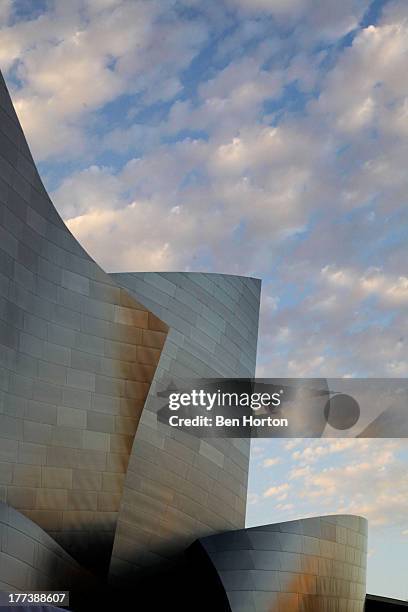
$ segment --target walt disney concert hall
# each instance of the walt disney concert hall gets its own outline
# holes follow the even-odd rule
[[[367,523],[363,517],[345,515],[325,516],[245,529],[245,519],[250,442],[246,439],[202,439],[162,423],[156,416],[163,403],[158,390],[170,382],[190,378],[245,378],[254,377],[261,283],[257,279],[215,274],[187,273],[137,273],[107,274],[93,261],[64,225],[41,182],[4,82],[0,76],[0,591],[4,594],[38,591],[69,591],[71,610],[110,609],[139,609],[216,610],[234,612],[356,612],[395,609],[399,603],[365,596]]]

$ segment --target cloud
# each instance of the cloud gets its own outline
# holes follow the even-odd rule
[[[265,451],[264,445],[262,444],[258,444],[255,443],[251,444],[251,454],[257,457],[260,457],[264,455]]]
[[[240,127],[255,125],[265,100],[280,97],[285,81],[285,75],[281,68],[265,70],[262,66],[268,59],[273,51],[266,47],[258,46],[252,53],[243,58],[232,61],[214,77],[200,84],[197,89],[197,100],[184,100],[176,101],[170,111],[165,129],[173,134],[186,129],[199,130],[210,132],[214,140],[222,145],[226,139],[232,139]]]
[[[54,198],[59,208],[65,212],[68,226],[85,247],[108,270],[135,269],[145,269],[150,270],[183,268],[194,255],[206,250],[218,253],[223,247],[226,232],[219,222],[220,214],[218,206],[207,206],[212,190],[207,184],[179,189],[187,174],[197,171],[206,152],[206,145],[187,141],[175,147],[164,146],[153,154],[142,159],[131,159],[118,175],[110,169],[93,166],[66,179],[54,193]],[[122,246],[120,253],[115,247],[119,242]],[[78,195],[74,200],[72,194]]]
[[[260,262],[266,272],[269,262],[264,250],[272,248],[269,241],[273,236],[276,250],[290,231],[306,222],[308,208],[313,202],[304,197],[304,184],[311,170],[306,166],[300,149],[308,149],[309,163],[313,163],[313,145],[306,136],[301,147],[291,129],[254,127],[246,129],[239,140],[235,139],[222,145],[217,142],[186,139],[179,143],[156,147],[141,158],[130,159],[121,171],[93,166],[68,177],[54,193],[55,202],[67,220],[70,228],[94,257],[101,256],[101,264],[110,269],[131,265],[131,259],[124,254],[127,248],[134,254],[137,232],[132,239],[127,227],[144,227],[143,244],[146,251],[157,249],[155,235],[169,244],[167,266],[184,267],[195,253],[210,253],[215,262],[229,262],[221,271],[251,273]],[[119,239],[125,248],[115,262],[104,247],[99,251],[90,225],[95,222],[99,226],[98,240],[100,244]],[[241,224],[245,226],[245,240],[254,244],[253,259],[248,259],[241,249],[235,234]],[[149,217],[163,221],[152,234],[145,233]],[[273,177],[279,171],[281,178],[279,185],[274,183]],[[115,225],[107,213],[108,207],[115,216]],[[174,211],[178,211],[177,224],[173,223]],[[171,220],[171,225],[165,223],[166,218]],[[223,224],[218,223],[222,215]],[[99,212],[94,209],[97,203]]]
[[[284,450],[288,450],[287,451],[291,450],[296,447],[303,443],[303,439],[301,438],[295,438],[287,440],[284,444]]]
[[[296,480],[296,489],[292,488],[290,501],[296,505],[296,500],[304,507],[312,509],[314,503],[324,507],[325,511],[361,514],[367,517],[372,528],[379,528],[389,525],[407,527],[406,506],[408,499],[408,479],[406,475],[404,453],[408,449],[407,440],[390,440],[352,439],[354,440],[317,441],[307,446],[306,442],[302,451],[292,456],[297,465],[293,466],[290,478]],[[331,465],[327,460],[327,456],[340,452],[341,456],[337,458],[336,463]]]
[[[281,457],[273,457],[271,458],[267,458],[263,460],[262,465],[265,468],[273,467],[283,462]]]
[[[353,270],[340,269],[332,265],[327,265],[320,271],[326,283],[339,289],[345,289],[352,293],[358,294],[355,299],[360,300],[375,296],[379,302],[384,302],[386,306],[401,305],[408,303],[408,277],[403,275],[397,276],[395,275],[387,277],[380,268],[369,267],[360,275]]]
[[[276,481],[269,482],[269,473],[264,471],[253,471],[250,480],[252,495],[256,497],[256,508],[249,513],[248,523],[276,522],[309,516],[341,513],[362,515],[368,519],[372,534],[381,537],[385,529],[396,528],[401,535],[408,535],[408,522],[406,511],[408,500],[408,479],[406,468],[408,441],[404,439],[333,439],[277,441],[264,441],[263,448],[266,454],[276,453],[283,460]],[[287,481],[282,480],[282,470],[287,474]],[[297,441],[296,448],[292,445],[287,443]]]
[[[180,89],[179,72],[188,65],[206,38],[205,25],[172,19],[167,13],[166,6],[154,1],[149,3],[126,1],[97,3],[84,1],[51,4],[49,11],[27,21],[18,21],[0,31],[1,41],[0,63],[5,70],[13,68],[19,83],[14,89],[15,107],[36,156],[40,160],[51,156],[84,152],[89,141],[88,128],[92,126],[91,113],[124,94],[141,96],[146,104],[171,99]]]
[[[317,35],[323,39],[333,39],[341,37],[357,27],[370,3],[365,0],[345,0],[341,3],[336,0],[327,0],[321,3],[314,2],[314,0],[230,0],[230,5],[249,13],[272,15],[279,23],[287,25],[288,19],[298,25],[299,29],[302,34],[306,29],[316,37]]]
[[[337,129],[353,134],[375,123],[382,132],[399,136],[401,128],[405,129],[404,117],[406,113],[405,98],[408,92],[406,81],[402,77],[406,69],[407,35],[408,24],[407,11],[404,16],[401,13],[392,17],[392,13],[378,25],[371,25],[359,32],[355,38],[351,47],[344,52],[335,68],[328,75],[326,85],[318,101],[318,113],[328,113]]]
[[[273,497],[278,499],[279,502],[287,498],[288,492],[291,486],[287,483],[283,483],[283,484],[270,487],[264,491],[263,496],[265,498]]]
[[[306,476],[310,475],[310,466],[307,465],[303,467],[297,467],[290,470],[289,475],[289,480],[295,480],[293,479],[303,478]]]
[[[294,507],[294,505],[289,503],[290,504],[277,504],[276,506],[277,510],[284,512],[293,511]]]
[[[61,214],[67,219],[71,219],[75,217],[81,217],[84,213],[108,210],[115,210],[120,207],[121,203],[120,198],[121,192],[124,187],[121,183],[119,177],[115,176],[109,168],[94,165],[75,174],[68,176],[61,184],[54,194],[56,200]]]
[[[326,455],[345,452],[351,448],[354,448],[356,443],[354,439],[337,439],[339,440],[323,441],[319,441],[312,444],[301,450],[294,451],[292,455],[293,459],[307,465],[308,464],[316,462]]]
[[[207,270],[259,276],[264,278],[258,375],[268,376],[403,376],[407,374],[406,341],[408,281],[406,271],[406,212],[408,136],[404,128],[407,107],[406,70],[407,11],[405,3],[389,3],[377,23],[357,28],[350,45],[313,49],[311,36],[335,38],[356,27],[367,7],[367,2],[315,3],[308,1],[247,3],[243,0],[199,8],[194,0],[185,4],[185,13],[157,2],[79,2],[54,4],[49,11],[2,28],[2,62],[9,67],[19,111],[39,156],[71,155],[75,169],[68,175],[66,168],[53,194],[57,205],[75,235],[106,269],[166,269]],[[54,156],[46,167],[54,178],[60,168]]]
[[[10,0],[3,0],[3,1],[0,6],[0,26],[7,24],[12,12],[12,1]]]
[[[259,503],[259,497],[258,495],[253,493],[249,493],[247,497],[247,503],[250,505],[255,505]]]
[[[120,270],[126,270],[165,269],[175,258],[168,242],[164,242],[162,234],[155,232],[155,221],[157,210],[146,202],[134,202],[124,209],[119,219],[116,213],[111,211],[95,211],[68,221],[68,228],[87,246],[90,253],[96,255],[96,259],[100,261],[101,250],[105,253],[104,258],[108,265],[108,270],[115,270],[114,266],[118,264],[118,258],[114,251],[118,244],[117,238],[120,232],[121,238],[126,240],[126,247],[122,251],[119,258]],[[147,241],[143,236],[149,235]]]

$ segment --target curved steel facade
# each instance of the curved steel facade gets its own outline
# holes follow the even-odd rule
[[[199,537],[224,530],[243,527],[245,523],[249,453],[249,439],[200,439],[157,421],[157,413],[164,401],[155,392],[182,378],[254,377],[256,354],[260,293],[260,281],[256,279],[216,274],[181,273],[143,273],[138,274],[114,274],[115,281],[169,325],[169,332],[135,438],[125,484],[112,556],[111,573],[113,577],[127,576],[141,567],[151,566],[173,556]]]
[[[260,289],[259,280],[225,275],[183,273],[105,274],[64,227],[40,180],[4,83],[0,78],[0,589],[9,590],[59,588],[82,583],[92,589],[94,580],[80,565],[99,571],[109,568],[113,582],[179,554],[194,541],[194,554],[183,556],[211,569],[217,595],[222,580],[232,612],[363,612],[365,590],[366,520],[350,516],[320,517],[244,530],[249,449],[249,440],[217,439],[203,440],[157,422],[157,413],[163,403],[156,393],[170,381],[186,378],[253,377],[255,367]],[[187,609],[197,608],[192,600]]]
[[[66,589],[83,587],[88,583],[92,584],[92,576],[83,570],[75,560],[45,532],[36,524],[12,508],[0,501],[0,591],[10,591],[22,592],[35,589],[50,590],[61,588],[62,583],[66,585]]]
[[[82,564],[92,566],[96,559],[103,569],[109,563],[114,535],[115,543],[111,566],[113,576],[131,567],[145,566],[172,555],[202,535],[244,526],[249,449],[248,440],[215,440],[207,442],[160,425],[155,421],[158,399],[154,390],[168,379],[188,376],[253,376],[255,367],[260,291],[260,280],[229,276],[198,274],[137,274],[108,276],[96,265],[65,227],[42,185],[3,80],[0,85],[0,360],[0,499],[36,522]],[[159,361],[155,385],[148,394]]]
[[[367,522],[363,517],[349,515],[335,515],[310,518],[230,532],[201,539],[200,542],[217,570],[226,591],[232,612],[363,612],[366,590]]]
[[[128,459],[139,417],[166,337],[167,327],[143,306],[135,301],[95,264],[70,233],[58,215],[40,180],[2,78],[0,84],[0,499],[38,523],[81,562],[103,561],[108,564]],[[91,545],[93,559],[85,559]]]

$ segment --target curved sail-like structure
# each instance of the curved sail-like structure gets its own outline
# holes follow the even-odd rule
[[[167,334],[167,326],[116,284],[88,255],[70,233],[56,211],[41,182],[2,78],[0,85],[0,460],[0,495],[2,500],[36,522],[80,562],[93,567],[95,562],[106,567],[109,559],[129,456],[138,422]]]
[[[48,196],[38,174],[3,80],[0,87],[0,500],[38,524],[84,566],[96,570],[106,570],[110,563],[113,577],[122,571],[131,557],[135,566],[148,565],[156,558],[167,558],[199,536],[244,526],[249,445],[248,441],[216,440],[209,444],[180,432],[157,430],[155,390],[168,374],[176,378],[185,372],[198,376],[253,376],[255,367],[260,287],[260,281],[220,275],[184,274],[107,275],[81,247],[60,218]],[[116,540],[111,564],[112,540]]]
[[[151,311],[169,326],[169,332],[149,395],[137,430],[125,483],[112,557],[111,569],[112,577],[128,576],[140,568],[162,563],[187,547],[194,539],[209,534],[243,527],[245,523],[249,453],[249,439],[203,439],[184,433],[157,420],[157,414],[164,402],[156,392],[184,379],[254,377],[255,367],[260,291],[260,283],[257,279],[215,274],[179,273],[146,273],[142,274],[114,274],[114,279],[136,299],[147,305]]]
[[[206,551],[218,573],[227,594],[231,612],[363,612],[366,592],[367,521],[361,517],[350,515],[334,515],[310,518],[234,531],[201,539],[200,543]]]

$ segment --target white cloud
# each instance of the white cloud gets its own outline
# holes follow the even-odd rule
[[[206,37],[205,27],[199,23],[192,23],[157,18],[166,14],[166,6],[154,1],[149,3],[128,1],[119,2],[77,2],[51,5],[49,11],[30,21],[20,21],[0,31],[1,46],[0,63],[6,71],[17,62],[17,75],[22,85],[14,91],[15,107],[36,157],[40,159],[62,154],[79,155],[88,143],[86,136],[90,113],[125,93],[142,95],[145,103],[172,98],[181,88],[178,72],[188,65]]]
[[[408,479],[406,473],[405,462],[399,454],[408,449],[407,440],[354,439],[330,441],[320,440],[305,446],[302,452],[293,455],[296,462],[290,475],[290,479],[296,479],[297,487],[292,489],[290,501],[296,505],[296,499],[304,508],[312,510],[315,504],[323,505],[327,511],[360,514],[366,517],[373,528],[389,525],[407,527],[406,505],[408,501]],[[334,452],[343,454],[337,460],[335,465],[327,464],[327,457]]]
[[[308,35],[314,38],[318,36],[324,39],[333,39],[341,37],[357,27],[369,4],[368,0],[344,0],[340,3],[336,0],[325,0],[325,2],[316,2],[312,0],[229,0],[230,5],[238,8],[248,13],[261,13],[271,15],[284,25],[288,19],[309,29]]]
[[[306,465],[308,466],[298,467],[294,468],[290,470],[289,475],[289,480],[293,480],[297,479],[302,478],[309,475],[310,473],[310,466]]]
[[[296,447],[303,443],[303,439],[301,438],[292,438],[294,439],[287,440],[284,444],[284,449],[287,450],[291,450]]]
[[[332,265],[327,265],[321,271],[323,279],[330,285],[341,290],[345,289],[350,291],[352,300],[355,293],[354,300],[361,300],[373,295],[386,305],[402,305],[408,303],[408,277],[403,275],[399,276],[388,276],[383,272],[381,268],[370,267],[362,272],[349,269],[342,269]]]
[[[262,465],[264,468],[268,468],[273,467],[283,462],[281,457],[273,457],[271,458],[267,458],[263,460]]]
[[[257,499],[257,507],[250,512],[248,519],[251,524],[274,522],[324,514],[357,514],[368,518],[371,536],[381,537],[385,529],[397,529],[402,536],[408,535],[408,518],[406,512],[408,500],[408,477],[406,469],[406,459],[408,448],[408,441],[404,439],[334,439],[275,441],[265,441],[264,447],[265,453],[278,452],[288,475],[287,482],[275,481],[265,490],[265,472],[252,473],[250,482],[253,493]],[[288,455],[284,452],[289,442]]]
[[[338,129],[352,134],[360,130],[374,125],[383,132],[398,136],[406,128],[404,119],[406,115],[406,99],[408,88],[404,75],[407,67],[408,31],[408,12],[405,4],[405,11],[401,10],[396,14],[390,11],[387,19],[382,20],[379,25],[372,25],[360,31],[354,40],[352,46],[343,53],[337,65],[328,75],[326,86],[319,99],[318,112],[329,113]]]
[[[272,497],[276,498],[281,501],[287,498],[288,492],[291,486],[287,483],[283,483],[283,484],[270,487],[263,492],[263,497],[267,498]]]
[[[260,444],[253,443],[252,445],[251,443],[251,454],[257,457],[260,457],[264,455],[265,451],[264,445]]]
[[[12,1],[10,0],[3,0],[1,4],[0,5],[0,26],[7,24],[8,21],[12,12]]]
[[[74,175],[71,175],[63,181],[59,188],[54,193],[54,197],[58,205],[59,210],[64,217],[69,220],[88,213],[101,212],[108,210],[114,211],[121,207],[122,202],[120,198],[121,192],[124,187],[119,178],[112,173],[109,168],[102,168],[94,165]]]
[[[259,497],[258,495],[253,493],[249,493],[247,499],[247,503],[250,505],[255,505],[259,503]]]
[[[313,158],[313,145],[306,136],[300,144],[292,129],[247,128],[240,139],[241,159],[231,164],[230,151],[234,141],[221,145],[211,140],[207,142],[190,140],[154,148],[142,157],[130,160],[119,174],[108,169],[94,167],[72,175],[64,181],[54,195],[56,204],[68,220],[70,228],[94,257],[101,256],[100,263],[109,269],[133,266],[130,258],[135,252],[134,242],[139,236],[137,229],[131,234],[128,227],[143,228],[143,248],[157,252],[157,242],[167,242],[169,246],[163,255],[167,258],[165,268],[190,266],[192,253],[208,250],[219,263],[228,262],[222,271],[252,273],[259,262],[266,272],[270,262],[264,249],[271,250],[270,238],[274,238],[275,251],[285,239],[284,231],[304,224],[313,199],[305,198],[304,185],[312,170],[307,166],[316,162]],[[234,233],[241,223],[245,223],[248,243],[254,242],[253,259],[248,259],[235,238]],[[97,242],[103,244],[112,240],[124,245],[120,254],[98,247]],[[177,211],[177,224],[166,225],[165,219],[171,219],[172,211]],[[95,232],[89,230],[94,222],[98,224],[99,234],[96,241]],[[146,222],[150,215],[162,220],[161,224]],[[149,261],[148,253],[142,258],[138,250],[138,262]],[[280,184],[274,182],[275,172],[280,174]],[[115,217],[115,224],[107,213],[109,208]],[[145,229],[155,226],[155,230],[150,235]],[[277,302],[268,300],[268,308]],[[155,258],[155,262],[163,262],[163,258]],[[306,148],[308,161],[304,160]],[[223,224],[218,223],[222,215]]]
[[[294,451],[292,455],[293,459],[302,463],[302,465],[313,463],[319,460],[324,456],[336,453],[341,453],[355,447],[356,443],[355,439],[337,439],[339,440],[321,441],[321,440],[314,442],[305,448],[301,450]]]
[[[106,268],[110,271],[121,270],[162,270],[177,265],[177,256],[167,240],[164,232],[157,228],[156,220],[159,216],[166,222],[157,206],[147,201],[138,201],[130,204],[121,210],[120,214],[116,211],[109,210],[105,211],[101,210],[91,211],[67,221],[68,227],[99,263],[103,259]],[[118,255],[118,244],[122,246]],[[166,219],[171,225],[171,218]]]
[[[276,505],[276,509],[282,512],[284,512],[293,511],[295,507],[294,506],[293,504],[289,503],[285,504],[278,504]]]
[[[174,104],[171,110],[166,128],[171,133],[176,133],[184,129],[203,130],[209,130],[214,140],[222,145],[226,139],[233,139],[241,127],[256,124],[264,100],[276,98],[281,94],[285,79],[282,69],[266,70],[261,67],[272,52],[267,47],[255,51],[247,57],[231,62],[213,78],[201,84],[198,88],[197,96],[198,100],[196,104],[191,101],[179,101]]]
[[[367,2],[285,3],[262,2],[252,8],[243,0],[237,13],[222,3],[201,8],[198,20],[188,22],[164,7],[163,3],[115,2],[78,2],[60,4],[34,21],[22,21],[1,30],[3,64],[10,67],[17,57],[22,88],[14,94],[38,155],[69,154],[76,160],[103,152],[130,156],[116,168],[83,165],[56,188],[55,200],[70,228],[106,269],[209,269],[264,277],[260,342],[261,358],[257,373],[266,376],[408,375],[406,344],[408,280],[405,267],[406,247],[401,232],[408,220],[400,211],[406,205],[408,138],[405,128],[408,93],[406,82],[407,9],[405,3],[390,3],[377,25],[359,29],[351,46],[337,49],[329,68],[320,66],[325,51],[313,55],[305,33],[333,37],[355,26],[367,6]],[[220,37],[214,64],[197,77],[197,89],[172,105],[169,116],[154,116],[149,123],[134,118],[139,107],[174,94],[183,81],[183,71],[205,43],[208,31],[217,36],[225,27],[233,32]],[[132,114],[103,126],[97,110],[124,93],[138,95]],[[321,94],[302,111],[292,114],[285,104],[285,87],[296,81],[300,91],[311,93],[318,84]],[[205,130],[207,139],[160,144],[185,130]],[[283,13],[294,34],[282,38],[276,35],[283,23],[266,17]],[[264,104],[272,101],[279,107],[265,115]],[[260,21],[258,9],[266,13]]]

